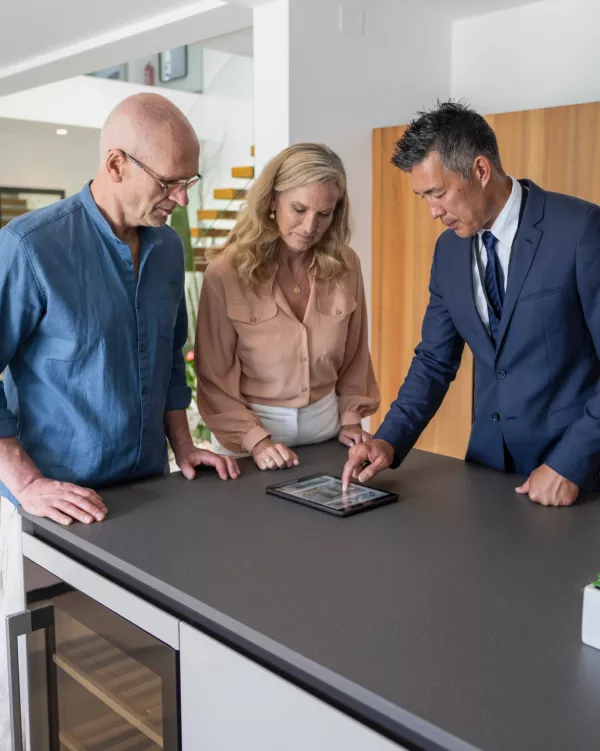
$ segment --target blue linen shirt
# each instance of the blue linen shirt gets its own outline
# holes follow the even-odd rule
[[[7,367],[0,389],[0,438],[15,436],[45,477],[96,488],[113,483],[168,472],[166,435],[163,420],[165,410],[187,409],[192,394],[187,386],[182,348],[187,338],[183,250],[180,238],[170,227],[140,228],[140,277],[136,280],[129,246],[118,239],[95,204],[88,184],[79,194],[11,221],[0,233],[0,372]],[[17,502],[6,486],[0,481],[0,494]]]

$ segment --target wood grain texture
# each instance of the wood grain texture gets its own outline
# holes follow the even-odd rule
[[[444,227],[431,219],[426,202],[413,195],[408,178],[390,163],[395,143],[404,131],[404,126],[377,129],[373,133],[373,242],[372,347],[375,371],[382,391],[382,407],[371,419],[372,431],[379,426],[408,371],[415,346],[420,340],[422,318],[428,301],[428,281],[435,242]],[[486,118],[496,133],[505,172],[518,178],[529,178],[545,189],[565,193],[600,204],[600,102],[570,106],[491,115]],[[440,410],[417,444],[419,448],[459,458],[464,458],[471,426],[472,402],[473,357],[466,347],[461,367]]]
[[[422,319],[429,299],[428,285],[434,245],[444,226],[431,219],[427,204],[413,194],[407,176],[389,163],[395,143],[404,131],[404,127],[377,129],[373,135],[373,278],[372,345],[375,370],[382,392],[382,406],[370,421],[372,431],[379,426],[408,371],[415,347],[420,341]],[[417,443],[419,448],[455,457],[464,457],[471,424],[473,367],[471,354],[466,349],[460,370],[441,408]]]

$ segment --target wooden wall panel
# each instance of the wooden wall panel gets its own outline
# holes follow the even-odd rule
[[[372,431],[378,427],[408,370],[414,349],[420,338],[420,328],[428,297],[428,283],[434,245],[443,228],[440,222],[432,220],[426,203],[412,194],[407,176],[389,164],[395,143],[405,129],[401,127],[376,129],[373,133],[373,252],[372,343],[374,365],[382,393],[382,408],[371,420]],[[569,194],[600,204],[600,102],[571,106],[492,115],[486,118],[497,134],[504,170],[518,178],[528,177],[546,189]],[[420,448],[456,457],[464,457],[471,425],[473,362],[470,352],[465,348],[462,365],[441,409],[416,445]]]

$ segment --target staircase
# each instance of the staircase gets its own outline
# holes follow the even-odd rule
[[[26,200],[9,193],[0,193],[0,227],[4,227],[14,218],[24,214],[29,211]]]
[[[246,200],[249,186],[254,177],[254,166],[248,166],[232,167],[231,174],[232,179],[246,181],[246,185],[241,188],[236,187],[228,188],[218,188],[213,191],[213,199],[224,203],[222,208],[202,209],[198,211],[198,226],[191,229],[191,236],[194,247],[195,265],[197,271],[205,271],[207,264],[205,253],[206,248],[220,247],[234,225],[241,203]],[[254,146],[250,151],[252,158],[254,155]]]

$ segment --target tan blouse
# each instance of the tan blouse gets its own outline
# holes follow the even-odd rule
[[[380,402],[379,390],[374,376],[368,345],[367,315],[360,262],[355,252],[348,248],[350,269],[341,281],[334,283],[313,282],[303,323],[294,315],[276,281],[261,294],[243,287],[226,251],[207,267],[201,291],[197,325],[195,359],[198,378],[198,408],[207,426],[226,449],[236,452],[250,452],[257,443],[269,435],[249,405],[254,404],[299,408],[319,400],[335,389],[339,398],[340,421],[342,425],[356,424],[376,411]]]

